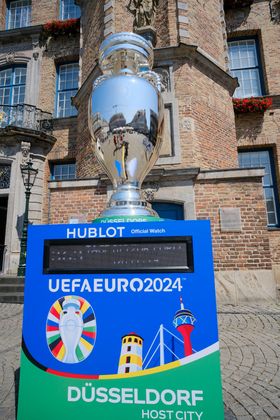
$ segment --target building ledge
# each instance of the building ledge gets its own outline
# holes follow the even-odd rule
[[[54,117],[53,116],[52,121],[57,124],[64,123],[64,122],[66,123],[77,120],[77,115],[73,115],[75,116],[59,117]]]
[[[233,169],[210,170],[206,170],[208,171],[201,170],[199,174],[197,179],[198,181],[215,180],[227,180],[231,179],[252,178],[261,178],[263,177],[265,172],[263,168],[231,168]]]
[[[4,42],[2,43],[14,41],[18,39],[22,40],[22,38],[38,35],[42,32],[43,28],[43,25],[33,25],[35,26],[31,26],[13,29],[4,30],[0,31],[0,42]]]
[[[199,168],[168,169],[160,169],[156,168],[151,171],[147,176],[144,181],[144,183],[155,182],[178,181],[183,181],[192,180],[196,178],[199,172]],[[105,173],[103,173],[97,178],[74,179],[72,180],[56,181],[52,180],[48,181],[48,188],[51,190],[57,189],[88,188],[95,188],[101,185],[111,185],[111,181]]]
[[[54,181],[52,180],[48,181],[48,186],[50,190],[58,189],[62,189],[69,188],[67,189],[78,188],[89,188],[96,187],[100,185],[100,180],[97,178],[90,178],[86,179],[76,179],[60,181]]]
[[[16,142],[21,141],[27,141],[32,143],[41,142],[45,143],[48,148],[52,147],[52,145],[56,142],[56,138],[52,135],[44,132],[31,129],[13,126],[8,126],[4,128],[0,128],[0,140],[2,141],[6,139],[10,145],[12,140]]]
[[[183,59],[189,59],[194,66],[200,71],[220,85],[228,90],[231,96],[232,96],[238,84],[237,78],[233,78],[229,73],[225,71],[217,61],[210,55],[197,45],[186,44],[181,42],[179,45],[159,48],[155,48],[154,52],[155,60],[155,66],[160,66],[160,62],[167,60],[167,59],[174,60],[174,58]]]
[[[196,179],[199,173],[200,169],[195,167],[193,168],[170,169],[160,168],[156,168],[152,169],[145,179],[144,182],[155,182],[176,181],[181,181],[192,180]]]
[[[170,181],[184,181],[193,180],[197,178],[200,168],[180,168],[174,169],[156,168],[152,169],[150,173],[144,178],[143,184],[147,183],[154,182],[160,183]],[[103,183],[112,184],[106,174],[100,174],[100,179]]]

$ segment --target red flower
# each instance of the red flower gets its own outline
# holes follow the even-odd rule
[[[43,34],[46,38],[51,36],[55,37],[63,35],[70,35],[79,33],[80,25],[80,20],[78,19],[69,19],[64,21],[60,20],[56,20],[48,22],[43,26]]]
[[[244,113],[249,112],[264,112],[269,108],[272,106],[272,98],[246,98],[242,99],[238,98],[233,98],[233,103],[234,109],[237,113],[240,112]]]

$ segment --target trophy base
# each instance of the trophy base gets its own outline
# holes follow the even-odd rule
[[[146,216],[159,217],[157,213],[152,209],[150,204],[145,201],[141,196],[141,193],[139,187],[132,184],[123,184],[117,188],[117,190],[112,196],[109,203],[109,206],[102,212],[100,217],[123,216]]]

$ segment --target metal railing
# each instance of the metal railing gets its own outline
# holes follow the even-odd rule
[[[16,105],[0,105],[0,128],[4,128],[8,126],[12,126],[30,129],[38,131],[42,131],[51,134],[53,129],[52,117],[52,113],[45,112],[35,106],[27,104],[20,104]]]

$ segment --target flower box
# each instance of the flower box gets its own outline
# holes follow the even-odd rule
[[[80,19],[69,19],[67,20],[54,20],[46,23],[43,27],[43,38],[47,38],[51,37],[55,38],[59,36],[69,36],[78,34],[80,30]]]
[[[237,113],[254,113],[258,112],[263,113],[269,108],[272,106],[272,98],[240,98],[242,99],[237,98],[233,98],[233,103],[234,111]]]

